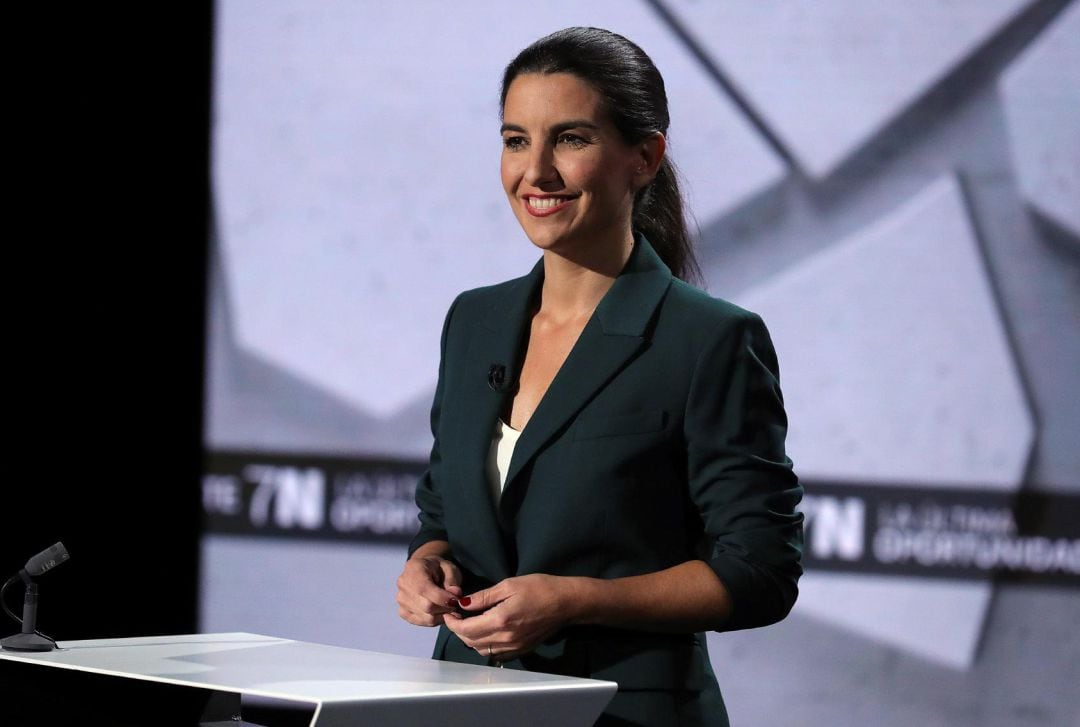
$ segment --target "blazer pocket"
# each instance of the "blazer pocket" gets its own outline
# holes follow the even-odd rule
[[[579,419],[575,426],[574,436],[575,440],[649,433],[661,430],[665,424],[665,412],[660,409],[613,416],[584,418]]]
[[[687,635],[679,636],[643,635],[636,637],[597,640],[589,643],[590,678],[617,682],[620,689],[657,689],[699,691],[706,686],[706,656],[694,637]]]

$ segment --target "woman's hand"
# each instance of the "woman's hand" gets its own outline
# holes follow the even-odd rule
[[[453,613],[462,594],[460,570],[454,563],[436,552],[439,548],[426,548],[435,543],[429,543],[420,548],[406,563],[403,571],[397,581],[397,601],[401,618],[412,624],[422,626],[435,626],[443,624],[445,615]]]
[[[465,619],[456,612],[447,614],[443,623],[469,647],[500,661],[506,661],[530,652],[544,639],[562,627],[573,624],[593,624],[658,633],[689,633],[722,628],[729,618],[734,606],[731,595],[710,566],[702,561],[688,561],[661,571],[609,580],[584,577],[566,577],[538,574],[509,578],[490,588],[459,599],[460,610],[484,613]]]
[[[499,661],[506,661],[530,652],[545,638],[569,622],[571,617],[569,606],[573,603],[573,579],[542,574],[533,574],[506,579],[492,587],[459,599],[461,610],[484,613],[466,619],[456,613],[447,615],[444,624],[468,646]]]

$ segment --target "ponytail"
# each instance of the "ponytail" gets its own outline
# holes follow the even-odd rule
[[[679,189],[675,165],[665,156],[652,182],[639,193],[635,202],[632,221],[632,228],[645,236],[675,277],[695,285],[701,284],[702,276],[693,248],[693,244],[686,221],[682,196]]]

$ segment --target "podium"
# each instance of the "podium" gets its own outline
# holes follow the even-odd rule
[[[130,726],[137,725],[241,725],[243,697],[276,700],[310,712],[309,727],[340,727],[366,725],[435,725],[439,727],[512,725],[516,727],[592,725],[618,689],[615,683],[445,662],[314,644],[248,633],[206,634],[61,642],[57,651],[38,653],[0,651],[0,723],[7,725],[81,724]]]

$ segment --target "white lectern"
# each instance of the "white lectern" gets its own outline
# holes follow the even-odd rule
[[[0,651],[0,724],[29,724],[198,725],[239,725],[242,694],[307,705],[311,712],[310,726],[396,725],[477,726],[511,725],[515,727],[591,725],[615,693],[616,683],[458,664],[321,645],[245,633],[228,633],[61,642],[57,651],[41,653]]]

